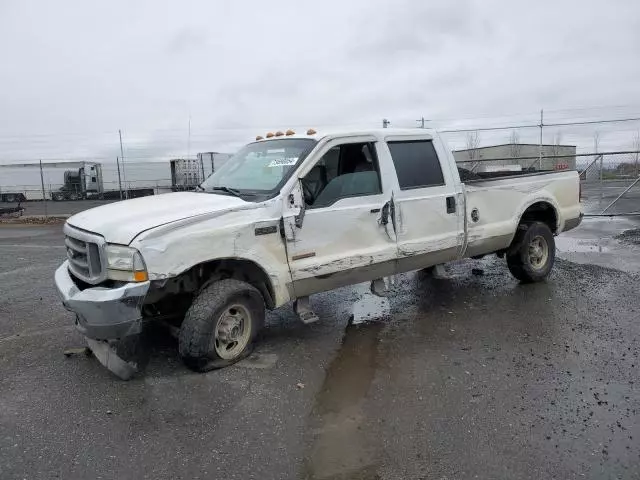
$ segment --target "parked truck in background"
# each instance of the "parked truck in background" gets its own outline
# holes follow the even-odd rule
[[[153,187],[145,187],[137,186],[132,189],[130,185],[125,184],[122,190],[106,190],[104,187],[102,164],[86,164],[76,170],[66,170],[64,173],[64,185],[57,190],[51,192],[51,199],[55,201],[91,199],[117,199],[121,198],[121,193],[124,198],[136,198],[146,196],[154,195],[155,192]]]
[[[203,165],[199,160],[193,159],[172,159],[170,162],[171,186],[173,191],[187,191],[194,190],[204,179]]]
[[[63,171],[63,185],[56,190],[51,192],[51,199],[55,201],[87,199],[93,197],[100,198],[103,193],[102,169],[100,164],[86,164],[77,169]]]
[[[510,273],[524,283],[543,281],[551,271],[555,256],[554,236],[577,226],[581,220],[577,171],[543,172],[481,173],[463,183],[451,151],[434,131],[381,129],[343,132],[269,135],[245,146],[202,184],[203,192],[180,192],[110,204],[73,215],[64,226],[67,259],[55,272],[55,281],[65,307],[75,314],[75,324],[95,349],[123,341],[140,333],[144,323],[172,318],[180,328],[179,351],[186,364],[198,372],[226,366],[248,355],[269,310],[292,302],[299,317],[305,323],[317,320],[308,299],[312,294],[370,280],[373,293],[384,294],[384,277],[443,264],[457,259],[495,254],[505,259]]]
[[[230,156],[230,154],[215,152],[203,152],[198,154],[196,159],[174,159],[170,160],[170,165],[171,183],[172,191],[190,191],[195,189],[218,168],[222,166]]]

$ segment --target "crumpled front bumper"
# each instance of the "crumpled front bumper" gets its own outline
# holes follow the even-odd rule
[[[150,282],[128,283],[116,288],[109,288],[97,286],[80,290],[71,277],[67,260],[55,271],[55,283],[63,304],[66,309],[76,314],[76,328],[87,337],[96,340],[113,340],[140,333],[142,329],[142,314],[141,310],[144,299],[149,289]]]

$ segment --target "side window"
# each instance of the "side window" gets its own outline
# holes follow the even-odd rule
[[[338,200],[342,198],[373,195],[382,193],[379,168],[373,144],[369,143],[356,143],[354,144],[346,144],[334,147],[328,151],[323,156],[302,180],[305,202],[309,208],[317,208],[330,206]]]
[[[432,141],[428,140],[421,140],[419,141],[390,141],[388,144],[396,171],[401,190],[435,186],[440,186],[445,184],[441,167]]]

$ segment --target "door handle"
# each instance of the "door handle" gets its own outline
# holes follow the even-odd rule
[[[371,213],[379,213],[381,209],[379,208],[373,208],[375,209],[371,209],[370,212]]]
[[[450,197],[446,197],[446,211],[448,214],[457,212],[456,211],[456,201],[454,196],[448,196]]]

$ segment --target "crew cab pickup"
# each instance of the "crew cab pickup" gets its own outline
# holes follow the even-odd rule
[[[293,301],[294,309],[304,323],[318,320],[309,303],[309,295],[369,280],[374,293],[385,294],[383,278],[404,272],[437,266],[457,259],[495,254],[505,258],[509,271],[521,282],[543,281],[549,274],[555,258],[554,236],[577,226],[581,220],[578,174],[574,171],[489,173],[475,174],[458,167],[449,149],[435,131],[382,129],[366,131],[274,133],[246,145],[194,192],[180,192],[123,201],[84,211],[69,218],[64,227],[67,258],[54,275],[64,306],[75,314],[77,328],[95,344],[119,341],[140,333],[145,323],[170,318],[179,326],[179,352],[187,365],[198,372],[223,367],[248,355],[265,316],[265,309],[274,309]]]

